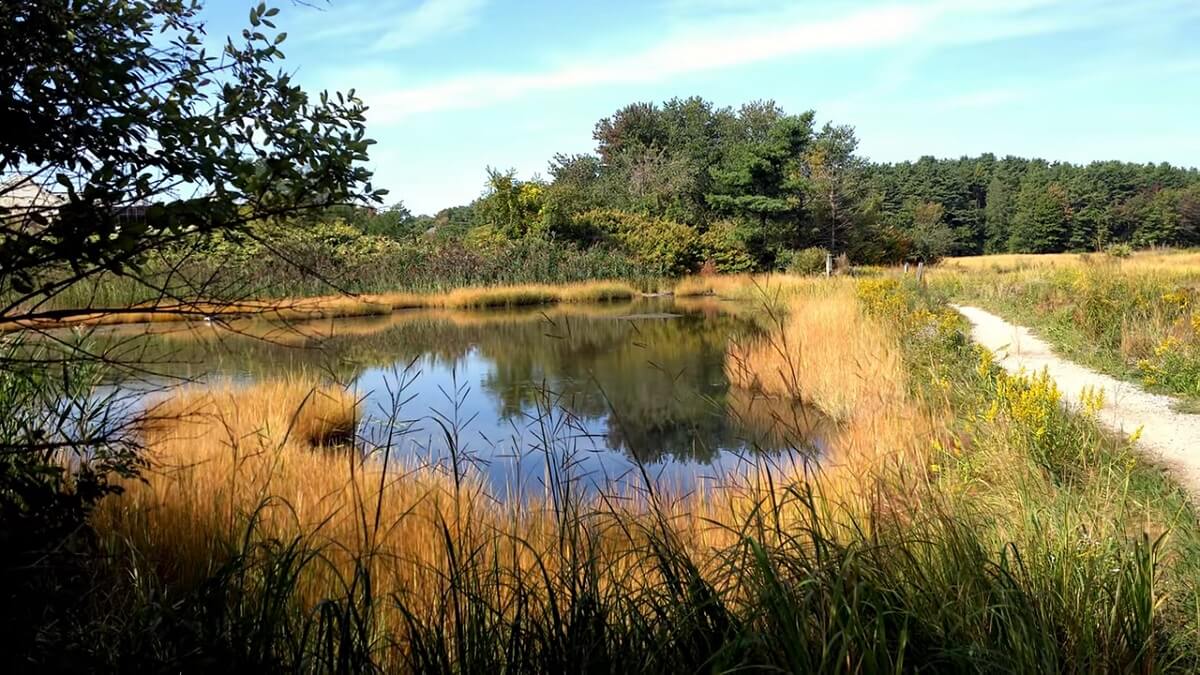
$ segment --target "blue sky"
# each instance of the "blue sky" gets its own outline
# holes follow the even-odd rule
[[[375,182],[418,213],[469,201],[481,192],[486,167],[516,168],[524,178],[542,172],[554,152],[591,152],[594,122],[627,103],[700,95],[722,106],[772,98],[791,113],[814,109],[818,118],[856,126],[862,154],[880,162],[990,152],[1081,162],[1104,158],[1200,165],[1200,3],[1196,0],[954,0],[890,2],[683,0],[610,0],[606,2],[522,0],[308,0],[309,6],[277,0],[279,28],[288,32],[286,65],[307,88],[357,91],[367,104]],[[209,0],[209,26],[212,36],[241,31],[251,2]]]

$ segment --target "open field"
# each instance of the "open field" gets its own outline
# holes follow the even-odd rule
[[[964,322],[934,296],[892,278],[813,280],[778,277],[704,280],[713,298],[771,298],[765,335],[730,346],[725,369],[738,392],[729,405],[784,434],[808,435],[812,422],[789,416],[797,399],[821,412],[830,451],[818,470],[759,462],[714,489],[680,493],[649,483],[616,495],[579,490],[571,474],[566,441],[547,431],[546,490],[520,499],[492,493],[468,466],[447,471],[347,448],[359,396],[311,377],[183,391],[162,401],[143,431],[153,469],[103,505],[95,520],[117,588],[105,610],[126,617],[123,634],[154,642],[162,630],[136,624],[144,598],[159,597],[180,609],[161,620],[205,650],[222,643],[230,661],[319,669],[340,663],[403,670],[491,671],[502,668],[554,672],[604,664],[610,669],[674,672],[757,666],[804,672],[940,669],[998,672],[1071,671],[1188,671],[1197,649],[1194,582],[1200,559],[1196,518],[1183,492],[1160,470],[1141,460],[1128,441],[1102,432],[1092,409],[1066,410],[1059,392],[1045,378],[1007,376],[964,339]],[[187,663],[186,641],[155,643],[169,663]],[[206,635],[193,615],[198,602],[208,603],[204,623],[223,626],[219,635]]]
[[[1193,402],[1200,396],[1200,313],[1195,312],[1200,290],[1200,254],[1193,252],[1140,252],[1124,259],[1104,255],[990,256],[950,260],[932,275],[933,285],[939,292],[993,311],[1015,322],[1032,327],[1066,357],[1115,376],[1140,383],[1153,391],[1183,396]]]
[[[1075,269],[1098,263],[1112,264],[1127,272],[1168,272],[1195,273],[1200,270],[1200,252],[1192,250],[1163,249],[1136,252],[1125,258],[1114,257],[1103,253],[1006,254],[946,258],[941,262],[941,267],[967,271],[1008,272],[1042,268],[1060,268]]]

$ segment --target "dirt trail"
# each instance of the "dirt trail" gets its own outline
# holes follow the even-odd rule
[[[1046,342],[1034,336],[1027,328],[1010,323],[977,307],[955,306],[972,323],[972,335],[975,341],[995,353],[998,363],[1008,371],[1039,372],[1045,368],[1057,384],[1065,399],[1072,405],[1079,405],[1081,392],[1088,387],[1104,393],[1104,405],[1099,414],[1101,422],[1114,430],[1131,433],[1142,427],[1139,447],[1152,454],[1172,471],[1176,477],[1196,498],[1200,498],[1200,416],[1176,412],[1171,407],[1175,401],[1171,397],[1148,393],[1138,386],[1086,368],[1057,356]]]

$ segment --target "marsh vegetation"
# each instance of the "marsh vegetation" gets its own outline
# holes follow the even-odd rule
[[[60,658],[143,659],[173,668],[192,668],[207,660],[298,669],[492,670],[710,670],[752,666],[831,671],[925,668],[1001,672],[1044,670],[1188,670],[1195,643],[1196,524],[1190,503],[1166,475],[1138,457],[1129,441],[1102,432],[1088,410],[1065,410],[1052,382],[1006,376],[965,340],[959,317],[912,281],[885,277],[821,281],[791,277],[698,279],[683,285],[714,293],[669,305],[558,306],[538,313],[417,313],[276,327],[280,335],[324,348],[295,351],[262,342],[262,322],[241,338],[196,338],[196,328],[149,326],[159,350],[224,355],[208,371],[234,376],[161,394],[138,429],[149,468],[101,503],[91,520],[103,562],[88,573],[107,580],[75,620],[115,626],[104,639]],[[496,359],[483,379],[469,382],[524,421],[535,468],[523,491],[489,473],[478,452],[488,438],[470,433],[479,412],[449,406],[425,415],[449,462],[402,451],[418,406],[428,407],[432,389],[408,390],[427,373],[453,398],[433,363],[472,380],[463,358]],[[672,458],[702,469],[703,484],[662,480],[654,443],[714,443],[737,437],[737,461],[716,472],[700,455]],[[606,415],[605,444],[621,448],[627,481],[596,480],[605,471],[580,460],[582,426],[564,421]],[[348,381],[403,361],[427,364],[379,388],[346,387]],[[387,406],[386,434],[362,433],[369,410]]]
[[[854,131],[762,100],[727,109],[697,98],[626,106],[596,124],[597,155],[555,156],[548,181],[492,170],[477,201],[416,217],[369,183],[365,106],[353,93],[310,96],[285,73],[275,8],[253,6],[247,31],[212,55],[198,4],[131,0],[89,8],[51,0],[0,8],[0,46],[20,45],[0,73],[0,139],[0,628],[7,640],[0,669],[18,671],[243,672],[1193,672],[1200,668],[1200,526],[1188,495],[1129,438],[1100,427],[1095,396],[1072,409],[1045,373],[1007,374],[971,343],[949,300],[972,299],[1035,325],[1071,356],[1195,401],[1200,358],[1193,254],[1131,253],[1130,245],[1191,245],[1200,237],[1197,170],[1106,161],[1084,166],[994,156],[875,165],[857,155]],[[1062,251],[1088,248],[1102,253],[950,260],[919,280],[898,266],[987,251]]]

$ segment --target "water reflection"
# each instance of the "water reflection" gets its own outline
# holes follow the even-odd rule
[[[178,375],[258,379],[298,372],[325,372],[355,387],[364,398],[363,439],[370,445],[390,444],[394,451],[445,464],[453,453],[481,468],[496,486],[537,483],[547,472],[565,467],[595,483],[643,480],[642,468],[656,480],[689,488],[707,477],[718,477],[748,459],[800,463],[825,447],[834,430],[814,411],[730,387],[724,371],[727,346],[731,339],[754,339],[757,323],[740,311],[699,311],[667,299],[647,299],[625,304],[487,312],[414,311],[361,319],[326,320],[283,327],[250,322],[234,326],[234,334],[207,327],[151,327],[155,334],[138,338]],[[110,339],[128,339],[129,328],[111,331]]]

